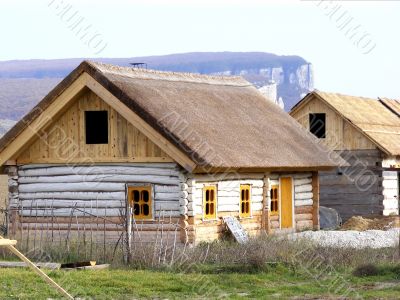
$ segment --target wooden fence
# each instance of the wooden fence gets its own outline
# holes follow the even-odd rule
[[[93,214],[93,207],[84,208],[72,207],[68,216],[61,216],[56,212],[58,207],[53,205],[54,201],[49,201],[48,205],[38,208],[32,203],[31,208],[32,214],[21,216],[19,212],[28,210],[21,207],[12,211],[5,210],[3,215],[19,215],[16,228],[8,229],[8,237],[18,241],[18,248],[33,259],[60,261],[95,260],[107,263],[114,262],[139,263],[142,258],[148,265],[150,259],[152,265],[166,264],[173,260],[178,247],[183,246],[180,242],[182,231],[187,232],[179,225],[179,219],[170,217],[170,212],[159,212],[154,221],[150,224],[145,221],[137,221],[126,217],[126,212],[122,209],[119,217],[107,217],[107,208],[102,215]],[[43,209],[43,214],[37,213]]]

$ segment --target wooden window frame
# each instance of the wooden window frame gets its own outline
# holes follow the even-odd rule
[[[132,219],[137,220],[145,221],[150,220],[154,220],[154,213],[155,215],[154,206],[154,189],[152,185],[141,185],[137,184],[139,185],[128,185],[127,188],[127,195],[128,207],[133,209],[132,210],[132,214],[131,215]],[[132,192],[133,190],[144,191],[148,191],[149,193],[150,200],[149,209],[149,214],[148,216],[142,215],[135,215],[133,211],[134,204],[133,206]]]
[[[270,215],[275,216],[280,215],[280,188],[279,184],[275,185],[271,185],[270,194],[271,201],[270,206]],[[274,211],[272,210],[273,204],[273,202],[276,203],[276,210]],[[276,197],[274,197],[274,193],[273,191],[277,192],[276,193]]]
[[[240,184],[240,192],[239,213],[239,217],[242,218],[248,218],[252,216],[252,188],[250,184]],[[244,203],[248,202],[248,211],[244,213],[242,208]],[[248,199],[243,200],[243,193],[244,191],[248,191]]]
[[[216,220],[217,218],[218,199],[217,194],[218,188],[217,190],[217,185],[205,185],[203,188],[203,200],[202,198],[203,204],[203,220]],[[206,197],[207,191],[213,191],[214,193],[214,200],[212,201],[214,205],[214,213],[212,214],[206,214],[206,208],[207,204]]]

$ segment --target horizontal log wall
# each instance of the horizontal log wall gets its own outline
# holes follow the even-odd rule
[[[294,215],[294,229],[297,231],[301,231],[311,229],[313,229],[313,218],[314,220],[313,211],[313,198],[312,173],[305,172],[303,173],[291,173],[271,174],[271,185],[280,185],[280,177],[291,177],[293,181]],[[272,215],[270,219],[271,219],[271,229],[276,231],[280,229],[280,218],[279,214],[277,215]]]
[[[10,207],[13,212],[17,212],[21,230],[27,230],[33,226],[37,228],[49,228],[49,219],[53,219],[51,224],[57,224],[57,228],[62,231],[66,228],[77,231],[80,227],[76,225],[66,225],[66,220],[71,223],[70,218],[79,219],[79,224],[86,224],[88,217],[96,217],[101,226],[107,224],[107,230],[115,231],[115,220],[119,219],[120,230],[123,230],[125,225],[123,220],[126,214],[126,186],[132,185],[149,184],[153,185],[154,221],[141,221],[141,229],[145,231],[156,230],[152,224],[158,223],[160,219],[166,219],[173,218],[175,223],[180,223],[182,209],[181,205],[185,195],[181,171],[175,163],[134,163],[130,164],[108,164],[88,166],[42,165],[30,165],[15,167],[8,167]]]
[[[312,182],[312,173],[302,173],[293,175],[294,193],[294,204],[295,208],[294,212],[295,224],[296,231],[311,230],[313,229],[314,219],[318,216],[314,216],[312,208],[314,204],[314,194]]]
[[[227,231],[222,221],[222,216],[233,216],[238,217],[244,228],[251,235],[255,235],[261,232],[262,228],[262,221],[264,174],[236,174],[236,178],[229,177],[224,180],[221,176],[217,177],[204,175],[188,175],[184,184],[187,192],[185,200],[189,218],[185,221],[185,225],[189,232],[193,242],[208,241],[222,236]],[[294,223],[295,230],[300,230],[313,229],[313,204],[312,173],[295,173],[293,174],[268,174],[270,185],[279,185],[279,181],[280,177],[292,176],[294,188],[293,192],[294,202]],[[203,187],[214,183],[217,187],[217,220],[203,220]],[[252,216],[249,218],[239,218],[240,188],[240,184],[250,184],[252,200],[251,204]],[[268,222],[269,229],[276,230],[280,229],[279,215],[270,215]],[[266,207],[269,209],[269,202]]]
[[[383,194],[382,161],[383,160],[382,153],[378,150],[360,150],[356,151],[345,151],[337,152],[351,165],[348,167],[342,167],[336,170],[328,172],[320,172],[320,205],[336,209],[340,214],[344,222],[351,217],[357,215],[365,216],[382,214],[384,209],[383,202],[384,198]]]
[[[252,235],[259,233],[261,229],[261,221],[263,202],[263,174],[235,174],[235,177],[226,175],[227,176],[197,175],[189,174],[186,178],[185,186],[187,194],[185,201],[187,208],[188,220],[185,222],[191,241],[197,243],[203,241],[210,241],[221,237],[226,230],[222,222],[222,216],[232,216],[239,217],[240,189],[241,184],[251,184],[251,217],[239,219],[243,226],[251,236]],[[203,220],[203,187],[210,184],[215,184],[217,187],[217,220]]]
[[[383,181],[382,179],[383,197],[384,197],[383,202],[384,209],[383,212],[384,215],[399,215],[399,173],[396,171],[383,171],[382,175]]]

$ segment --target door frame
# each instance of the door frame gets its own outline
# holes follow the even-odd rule
[[[279,179],[279,228],[282,229],[291,229],[295,228],[295,207],[294,202],[295,198],[294,185],[294,180],[293,176],[287,175],[289,176],[280,176]],[[284,178],[291,178],[292,199],[292,227],[286,228],[282,228],[282,202],[281,204],[282,198],[282,183],[281,179]]]

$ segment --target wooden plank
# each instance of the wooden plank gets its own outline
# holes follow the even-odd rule
[[[17,241],[15,240],[4,239],[0,239],[0,246],[13,246],[17,244]]]
[[[87,266],[72,268],[64,268],[62,269],[66,271],[77,270],[102,270],[107,269],[111,266],[108,264],[99,264],[101,265]]]
[[[0,264],[0,268],[22,268],[29,267],[27,263],[23,262],[11,262],[1,261]],[[34,262],[34,263],[38,268],[43,269],[57,270],[60,269],[61,265],[60,263],[48,263]]]
[[[223,217],[223,220],[227,227],[234,237],[237,242],[241,244],[243,244],[247,243],[249,238],[247,233],[244,229],[242,225],[238,220],[238,219],[234,217],[229,216],[227,217]]]
[[[26,164],[34,162],[35,163],[44,163],[63,164],[67,163],[74,164],[93,164],[93,161],[100,163],[110,163],[114,162],[121,163],[134,163],[136,162],[153,163],[174,162],[174,160],[168,157],[120,157],[122,158],[114,157],[97,157],[93,160],[90,160],[86,157],[71,158],[66,161],[66,159],[62,159],[53,157],[49,158],[39,158],[35,159],[27,158],[18,158],[18,164]]]
[[[292,178],[290,177],[281,177],[280,196],[281,218],[282,218],[281,223],[281,227],[284,228],[292,228],[293,226],[293,216],[292,218],[293,210],[293,199],[292,182]]]

